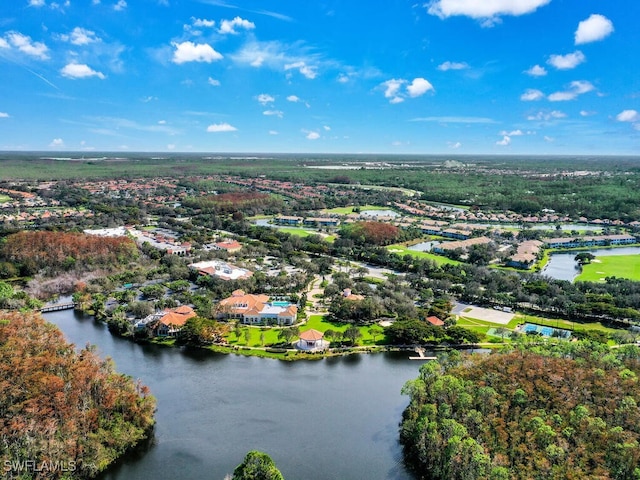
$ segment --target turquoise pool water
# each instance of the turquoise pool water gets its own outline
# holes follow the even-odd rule
[[[287,307],[291,305],[291,303],[287,301],[274,301],[270,303],[274,306],[283,307]]]

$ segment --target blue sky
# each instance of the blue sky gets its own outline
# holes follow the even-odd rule
[[[232,152],[574,154],[640,154],[640,0],[390,0],[242,0],[6,0],[0,8],[0,150]]]

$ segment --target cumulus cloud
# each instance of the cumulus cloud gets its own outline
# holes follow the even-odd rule
[[[585,93],[595,90],[595,87],[590,82],[586,81],[574,81],[570,83],[570,84],[568,89],[563,91],[553,93],[548,96],[548,101],[566,101],[573,100],[579,96]]]
[[[311,131],[307,133],[306,138],[309,140],[316,140],[320,138],[320,134],[319,133],[314,131]]]
[[[79,27],[75,27],[71,33],[62,35],[60,36],[61,40],[80,46],[86,45],[102,41],[96,36],[95,32]]]
[[[511,137],[514,136],[523,136],[524,134],[524,132],[522,130],[518,129],[517,130],[509,131],[504,131],[504,130],[500,132],[500,135],[505,136]]]
[[[342,73],[338,75],[337,80],[340,83],[348,83],[350,79],[349,75]]]
[[[273,130],[269,130],[269,135],[277,135],[280,133],[277,131]]]
[[[437,67],[437,69],[442,71],[455,70],[461,70],[470,68],[468,64],[464,62],[457,62],[445,61]]]
[[[271,95],[267,94],[261,94],[256,97],[256,98],[260,104],[265,105],[272,103],[275,101],[275,97]]]
[[[460,142],[447,142],[448,146],[453,149],[459,149],[462,145],[462,143]]]
[[[263,115],[268,116],[276,116],[280,118],[284,117],[283,116],[283,112],[279,110],[265,110],[264,112],[263,110]]]
[[[237,128],[233,126],[228,123],[224,122],[225,123],[213,124],[209,125],[207,128],[207,132],[217,133],[224,132],[228,132],[237,131]]]
[[[407,87],[407,92],[410,97],[417,97],[422,95],[429,91],[434,90],[433,86],[430,82],[423,78],[419,77],[414,79]]]
[[[94,70],[86,64],[81,64],[73,62],[64,66],[60,71],[62,75],[68,78],[75,79],[80,79],[93,77],[97,77],[101,79],[105,79],[106,78],[104,74],[98,71]]]
[[[592,14],[589,18],[580,22],[575,33],[575,44],[577,45],[602,40],[614,31],[613,23],[609,19],[602,15],[598,14]]]
[[[499,17],[505,15],[518,16],[530,13],[542,6],[548,4],[551,0],[470,0],[432,0],[426,4],[428,13],[435,15],[443,19],[452,16],[467,16],[476,19],[485,20],[484,25],[490,26],[499,21]]]
[[[299,97],[295,95],[290,95],[286,97],[286,100],[290,102],[296,103],[301,101]]]
[[[218,80],[211,77],[208,77],[207,83],[210,85],[215,86],[220,86],[221,84],[222,83]]]
[[[640,121],[640,115],[637,110],[629,109],[621,112],[616,116],[616,120],[620,122],[633,122]]]
[[[525,71],[526,74],[535,77],[539,77],[547,75],[547,70],[543,67],[537,64]]]
[[[214,26],[215,25],[215,21],[206,19],[201,19],[193,17],[192,18],[192,24],[197,27],[203,27],[210,28]]]
[[[10,45],[16,48],[21,52],[27,55],[43,60],[49,59],[48,48],[43,42],[35,42],[28,36],[15,31],[7,32],[5,43],[6,45]]]
[[[586,60],[585,54],[578,50],[572,53],[564,55],[551,55],[548,61],[548,63],[554,67],[559,70],[565,70],[572,69],[582,63]]]
[[[305,61],[300,61],[284,65],[284,70],[287,71],[293,69],[297,70],[304,76],[309,79],[314,79],[317,75],[316,67],[311,66],[307,65]]]
[[[501,146],[507,146],[511,144],[511,139],[509,136],[505,135],[506,136],[503,136],[502,140],[497,141],[496,144],[496,145]]]
[[[124,0],[119,0],[113,7],[115,11],[120,11],[124,10],[127,6],[127,2]]]
[[[331,129],[331,127],[327,125],[324,125],[323,128],[325,131],[330,131]]]
[[[4,112],[0,112],[0,118],[8,118],[11,116],[8,113]]]
[[[224,57],[207,43],[196,44],[189,41],[179,43],[173,42],[172,44],[175,48],[175,49],[172,61],[177,64],[180,64],[188,62],[203,62],[210,63],[221,59]]]
[[[64,142],[62,138],[54,138],[49,145],[51,147],[62,147],[64,146]]]
[[[593,111],[582,110],[579,112],[582,117],[586,117],[591,116],[597,114],[595,113],[597,112]]]
[[[255,28],[255,24],[252,22],[238,16],[231,20],[222,20],[218,29],[219,33],[224,34],[237,34],[236,28],[241,28],[245,30],[251,30]]]
[[[523,101],[535,101],[540,100],[544,97],[544,93],[542,91],[535,89],[528,89],[519,97]]]
[[[399,91],[402,85],[406,83],[406,80],[400,79],[391,79],[382,83],[381,86],[385,88],[384,94],[385,98],[389,98],[391,103],[398,103],[404,100],[398,96]]]

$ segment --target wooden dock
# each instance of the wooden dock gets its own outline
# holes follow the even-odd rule
[[[40,311],[42,313],[52,312],[55,311],[66,310],[75,308],[76,304],[75,302],[70,302],[66,303],[63,303],[46,305],[41,308]]]
[[[433,356],[425,356],[425,350],[421,348],[416,348],[415,350],[418,355],[419,356],[410,356],[409,359],[412,360],[424,360],[422,361],[431,360],[437,360],[437,357]]]

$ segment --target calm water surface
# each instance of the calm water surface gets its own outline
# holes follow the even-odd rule
[[[399,393],[406,380],[416,378],[421,362],[407,360],[407,355],[386,354],[362,355],[314,361],[289,362],[159,347],[151,345],[143,346],[112,336],[104,325],[70,311],[48,313],[44,317],[61,328],[68,340],[81,347],[89,343],[96,345],[100,355],[113,357],[118,371],[140,379],[150,387],[158,402],[155,442],[147,451],[116,466],[103,477],[107,480],[166,479],[204,479],[221,480],[241,462],[247,451],[257,449],[269,453],[287,480],[354,479],[412,479],[402,465],[401,449],[398,443],[398,422],[409,399]]]

